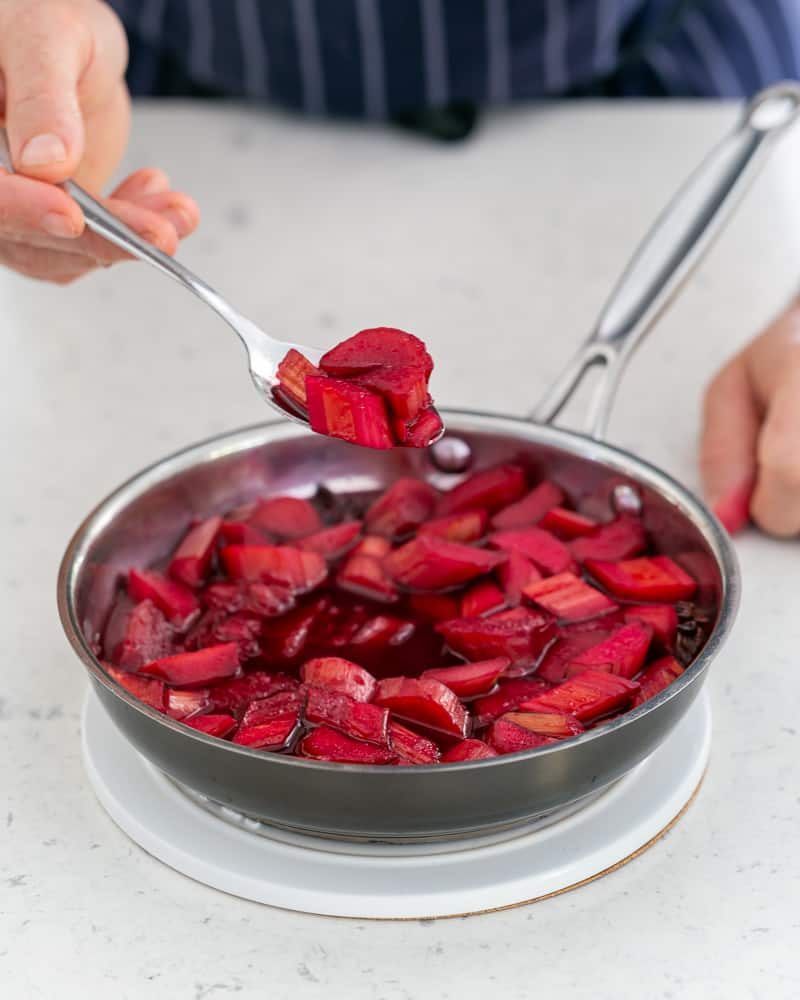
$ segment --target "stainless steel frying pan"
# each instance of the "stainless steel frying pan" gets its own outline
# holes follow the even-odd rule
[[[140,703],[107,675],[93,652],[120,580],[131,565],[145,565],[161,557],[193,516],[227,509],[265,492],[312,496],[320,482],[338,492],[378,488],[405,474],[427,477],[438,486],[452,486],[460,477],[436,467],[431,450],[368,451],[314,435],[297,426],[279,422],[227,434],[184,450],[141,472],[100,503],[77,530],[63,558],[58,583],[59,610],[67,637],[88,671],[93,688],[112,719],[139,752],[170,777],[214,801],[281,827],[331,837],[401,841],[449,838],[502,829],[581,800],[614,782],[648,756],[670,733],[700,691],[708,669],[732,627],[739,597],[738,567],[728,537],[703,504],[664,472],[601,440],[616,386],[628,357],[703,254],[772,141],[800,112],[800,85],[787,83],[768,89],[749,104],[738,126],[710,155],[671,202],[633,258],[585,345],[530,419],[460,411],[444,411],[449,437],[468,444],[474,468],[518,458],[558,481],[572,496],[599,494],[611,507],[622,485],[640,497],[645,525],[660,549],[689,564],[715,614],[709,638],[689,669],[662,694],[617,720],[571,740],[524,753],[463,764],[397,768],[329,764],[265,753],[220,741],[191,730]],[[592,404],[586,435],[551,426],[589,367],[604,365],[603,376]]]

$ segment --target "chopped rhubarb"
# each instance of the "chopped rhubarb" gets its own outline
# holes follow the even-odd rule
[[[438,518],[428,521],[420,527],[418,534],[431,534],[453,542],[468,543],[476,541],[483,537],[488,523],[488,515],[485,510],[475,509]]]
[[[639,688],[639,684],[617,675],[601,671],[587,670],[571,678],[541,695],[518,705],[520,711],[559,711],[574,715],[581,723],[603,715],[631,701]]]
[[[288,748],[293,742],[301,727],[299,716],[297,712],[290,711],[257,724],[240,726],[233,738],[232,743],[250,748],[276,751]]]
[[[392,448],[395,443],[391,430],[385,402],[379,394],[342,380],[318,376],[309,376],[306,380],[309,422],[314,431],[365,447],[380,449]]]
[[[492,723],[487,734],[487,742],[498,754],[503,755],[530,750],[553,743],[553,738],[541,735],[507,720],[506,718],[501,718]]]
[[[549,511],[565,501],[563,491],[551,481],[544,481],[537,486],[521,499],[505,507],[493,516],[492,521],[493,528],[503,530],[528,527],[538,524]]]
[[[504,656],[489,660],[431,669],[422,673],[421,678],[432,678],[441,682],[451,690],[460,698],[465,699],[486,694],[494,688],[499,678],[510,665],[510,660]]]
[[[125,622],[123,637],[113,652],[114,658],[119,665],[128,670],[134,670],[149,662],[167,655],[173,651],[174,631],[167,621],[162,611],[148,598],[139,603],[130,611]]]
[[[257,725],[277,717],[294,713],[296,715],[304,709],[306,701],[306,691],[294,688],[273,694],[267,697],[253,700],[248,705],[242,717],[242,725],[246,727],[253,725]]]
[[[166,691],[164,683],[160,680],[141,676],[107,664],[106,669],[110,676],[119,684],[141,701],[161,712],[165,712],[166,704]]]
[[[536,676],[551,684],[557,684],[565,679],[568,666],[576,656],[610,636],[618,626],[617,616],[607,616],[582,625],[592,625],[592,629],[571,627],[563,628],[561,638],[550,646],[537,669]]]
[[[645,550],[647,542],[645,531],[639,518],[628,515],[622,515],[612,522],[600,526],[590,535],[575,540],[570,547],[574,558],[583,564],[590,559],[613,561],[632,558]]]
[[[348,660],[337,657],[322,657],[307,661],[301,668],[301,677],[305,683],[329,688],[347,695],[356,701],[369,702],[376,692],[376,679],[364,668]]]
[[[135,601],[151,600],[177,628],[184,628],[199,609],[199,602],[193,591],[181,583],[168,579],[157,572],[131,569],[128,575],[128,592]]]
[[[399,597],[399,592],[384,564],[384,557],[390,552],[390,544],[385,538],[375,535],[366,535],[350,554],[335,578],[338,586],[361,596],[384,603],[394,603]]]
[[[185,645],[186,650],[192,651],[205,648],[211,645],[233,642],[238,644],[240,662],[253,659],[261,653],[260,635],[261,631],[261,618],[241,612],[226,616],[225,612],[208,611],[199,619],[186,636]]]
[[[398,444],[407,447],[424,448],[436,442],[442,435],[444,431],[444,425],[440,415],[434,406],[430,405],[422,410],[415,419],[409,422],[399,419],[393,421],[394,429]]]
[[[615,562],[586,560],[586,569],[615,596],[637,601],[671,602],[690,598],[696,590],[696,583],[680,566],[667,556],[654,556]]]
[[[623,677],[632,678],[640,671],[645,661],[652,637],[652,631],[649,626],[635,622],[620,627],[612,635],[577,655],[567,667],[566,676],[569,677],[587,670],[605,670]]]
[[[541,573],[528,558],[517,551],[511,551],[507,561],[496,570],[497,577],[504,591],[507,605],[514,607],[520,604],[523,590],[530,585],[542,579]]]
[[[386,748],[354,739],[330,727],[322,725],[316,728],[301,740],[298,751],[301,756],[322,761],[369,765],[384,765],[392,763],[396,756]]]
[[[399,368],[420,367],[428,377],[433,369],[433,362],[422,341],[415,336],[399,329],[387,327],[379,327],[362,330],[340,343],[323,355],[320,362],[321,369],[327,373],[339,377],[354,376],[379,368]]]
[[[523,468],[513,464],[503,464],[474,474],[442,496],[439,507],[439,515],[445,515],[477,508],[493,512],[505,507],[517,500],[524,492],[527,485]]]
[[[548,611],[561,621],[570,622],[585,620],[617,610],[618,606],[604,594],[570,572],[564,572],[530,584],[523,591],[524,597]]]
[[[480,739],[471,738],[459,742],[450,747],[441,757],[441,763],[452,763],[492,758],[498,756],[497,751]]]
[[[426,594],[421,593],[408,595],[408,603],[412,611],[426,621],[433,622],[439,622],[459,617],[460,613],[460,603],[457,598],[444,594]]]
[[[563,739],[578,735],[584,731],[583,725],[572,715],[561,712],[549,712],[543,711],[535,712],[519,711],[504,715],[502,719],[542,736],[552,737],[556,739]]]
[[[541,527],[552,532],[558,537],[565,540],[569,540],[592,534],[599,526],[596,521],[577,512],[561,507],[554,507],[545,514],[540,523]]]
[[[280,363],[277,370],[277,377],[281,388],[291,401],[302,408],[307,407],[307,401],[305,380],[308,375],[319,375],[319,370],[299,352],[291,348]]]
[[[505,595],[492,580],[481,580],[470,587],[462,596],[460,613],[462,617],[475,617],[493,613],[505,607]]]
[[[322,556],[315,552],[302,550],[288,545],[268,546],[229,545],[224,547],[220,553],[224,565],[231,578],[249,581],[262,581],[278,583],[298,594],[312,590],[324,581],[328,572],[327,564]]]
[[[221,524],[221,517],[212,517],[191,528],[173,555],[168,568],[169,575],[179,582],[194,588],[201,586],[209,570],[216,540]]]
[[[234,583],[220,581],[206,587],[202,593],[202,598],[207,607],[230,614],[243,611],[263,617],[276,617],[295,607],[295,597],[289,590],[281,585],[241,581]]]
[[[438,495],[435,489],[425,482],[411,478],[400,478],[368,508],[365,517],[365,527],[369,533],[391,539],[398,539],[412,532],[430,518],[437,505]]]
[[[574,566],[572,556],[567,547],[551,533],[539,528],[528,528],[496,532],[489,536],[489,542],[492,546],[507,551],[516,551],[527,557],[544,573],[551,575],[560,574]]]
[[[391,746],[401,763],[417,765],[436,764],[440,758],[440,751],[437,745],[426,737],[392,720],[389,725],[389,734]]]
[[[167,713],[170,717],[181,720],[211,707],[210,688],[200,688],[185,690],[178,688],[168,688],[167,693]]]
[[[384,566],[391,577],[403,586],[421,590],[439,590],[467,582],[490,571],[507,559],[506,555],[447,541],[432,535],[422,534],[394,551],[384,560]]]
[[[382,367],[364,371],[359,375],[351,377],[355,383],[377,393],[384,398],[390,411],[394,417],[403,422],[413,422],[430,403],[430,396],[428,390],[428,373],[421,367],[410,365],[401,367]]]
[[[204,686],[213,682],[237,675],[240,671],[238,646],[234,641],[204,648],[194,652],[180,653],[154,661],[140,668],[140,673],[158,678],[170,685],[187,688]]]
[[[354,738],[384,746],[387,745],[389,712],[387,708],[370,703],[355,700],[342,693],[331,688],[309,686],[305,711],[305,717],[308,722],[325,724],[337,729]]]
[[[298,688],[298,682],[295,678],[279,673],[271,673],[263,671],[256,671],[215,685],[209,690],[210,706],[217,712],[225,711],[236,712],[255,699],[262,699],[279,692]],[[170,703],[174,692],[170,690]]]
[[[218,535],[224,544],[256,545],[261,545],[275,541],[272,537],[246,521],[225,519],[221,522]]]
[[[654,637],[664,649],[668,650],[673,647],[677,631],[678,617],[675,607],[670,604],[644,605],[628,606],[624,608],[624,618],[626,622],[641,622],[652,627]]]
[[[237,726],[236,719],[227,714],[206,714],[184,719],[184,724],[207,735],[222,738],[228,736]]]
[[[658,694],[665,689],[684,672],[684,668],[673,657],[667,656],[651,664],[642,674],[639,679],[640,688],[634,696],[631,707],[635,708]]]
[[[557,626],[550,616],[525,609],[516,609],[523,611],[523,615],[512,619],[496,616],[488,618],[462,618],[438,624],[436,628],[454,652],[470,660],[481,660],[504,656],[509,658],[514,666],[531,667],[557,635]]]
[[[339,558],[351,549],[356,543],[361,533],[362,523],[358,520],[351,520],[323,529],[297,541],[297,547],[318,553],[328,560],[334,560]]]
[[[496,691],[478,699],[471,704],[475,727],[481,727],[508,712],[518,707],[521,703],[536,697],[550,689],[550,685],[537,678],[517,678],[501,682]]]
[[[318,512],[308,500],[289,496],[279,496],[261,500],[257,503],[249,521],[254,527],[282,540],[295,540],[317,532],[323,527]]]
[[[415,679],[404,677],[393,677],[379,681],[374,703],[388,708],[399,717],[422,724],[426,727],[462,737],[466,735],[469,719],[467,712],[454,693],[439,681],[431,678]]]
[[[292,666],[302,657],[308,643],[312,630],[330,606],[330,600],[326,597],[321,597],[317,601],[297,608],[282,617],[266,621],[262,630],[262,641],[264,657],[268,663],[281,666]]]

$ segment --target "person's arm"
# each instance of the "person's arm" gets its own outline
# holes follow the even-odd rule
[[[706,391],[701,455],[702,469],[707,498],[730,528],[737,529],[749,513],[758,525],[770,534],[785,537],[800,534],[800,302],[798,298],[773,323],[721,369]]]
[[[110,264],[125,255],[86,229],[80,209],[56,184],[71,177],[97,195],[118,165],[127,143],[130,115],[129,100],[124,78],[128,48],[123,28],[107,3],[95,0],[0,0],[0,97],[15,173],[0,170],[0,262],[28,276],[66,283],[99,266]],[[164,172],[147,168],[130,175],[104,203],[130,226],[165,252],[174,253],[179,239],[191,233],[198,223],[198,208],[188,196],[171,190]]]

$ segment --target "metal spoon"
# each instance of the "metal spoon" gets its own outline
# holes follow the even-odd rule
[[[147,262],[161,272],[173,278],[208,305],[237,333],[247,352],[251,378],[265,401],[284,416],[307,425],[308,419],[276,390],[279,386],[277,370],[279,364],[289,350],[293,348],[301,353],[313,364],[318,364],[323,352],[318,349],[305,345],[277,340],[266,333],[253,322],[239,313],[224,297],[181,263],[151,245],[107,210],[89,193],[72,181],[67,181],[60,186],[81,207],[88,228],[138,259]],[[0,129],[0,160],[7,169],[13,170],[5,129]]]

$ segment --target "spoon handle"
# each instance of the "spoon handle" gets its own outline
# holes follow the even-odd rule
[[[539,423],[552,423],[578,387],[588,369],[596,365],[605,366],[600,383],[590,405],[586,433],[598,439],[604,435],[618,383],[628,359],[692,273],[724,225],[773,141],[800,115],[800,83],[789,81],[774,85],[755,96],[732,132],[709,154],[672,199],[638,247],[601,312],[593,332],[530,416]]]

